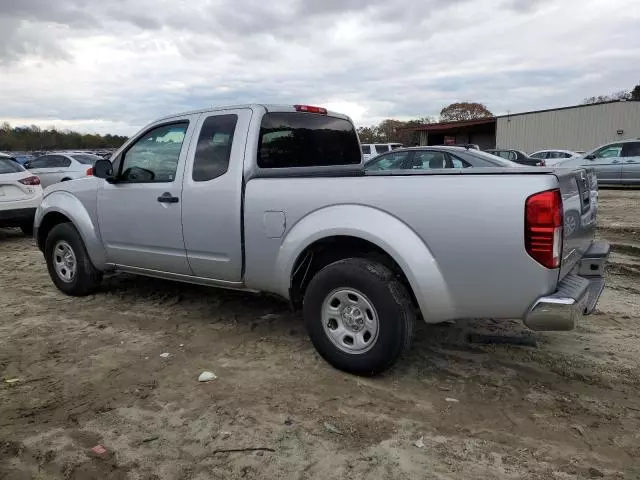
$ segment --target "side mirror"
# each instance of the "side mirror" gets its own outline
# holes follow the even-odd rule
[[[585,159],[589,160],[593,160],[597,157],[593,154],[590,154],[585,156]]]
[[[27,163],[26,161],[23,165],[23,167],[26,169],[30,169],[31,167],[31,163],[27,161]]]
[[[112,163],[108,160],[101,159],[96,161],[93,167],[93,175],[98,178],[106,179],[108,181],[114,179],[113,167]]]

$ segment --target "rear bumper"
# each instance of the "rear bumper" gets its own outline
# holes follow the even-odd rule
[[[604,241],[592,244],[574,271],[563,278],[558,285],[557,291],[550,295],[539,298],[530,309],[524,320],[525,325],[533,330],[544,331],[558,331],[573,330],[582,317],[592,313],[603,290],[605,285],[604,273],[606,262],[610,252],[610,245]]]
[[[33,222],[36,210],[36,208],[20,208],[22,209],[4,210],[0,210],[0,227],[8,227],[19,226],[27,222]]]

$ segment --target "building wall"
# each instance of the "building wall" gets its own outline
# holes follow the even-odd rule
[[[619,140],[640,137],[640,101],[628,101],[575,107],[568,109],[529,113],[498,117],[497,121],[496,144],[497,148],[508,148],[519,149],[529,153],[539,150],[552,148],[588,151],[603,144]],[[617,134],[620,129],[623,134]]]

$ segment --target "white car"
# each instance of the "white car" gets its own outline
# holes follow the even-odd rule
[[[576,158],[581,156],[580,153],[568,150],[541,150],[528,155],[532,158],[545,160],[545,166],[549,166],[557,164],[569,158]]]
[[[31,235],[33,231],[33,222],[35,213],[42,200],[42,189],[39,178],[27,171],[18,163],[10,157],[4,155],[0,157],[0,227],[20,227],[25,234]]]
[[[365,162],[372,158],[384,153],[400,148],[403,146],[401,143],[385,143],[381,144],[362,144],[361,147],[363,158]]]
[[[56,183],[84,177],[92,175],[92,167],[101,157],[92,154],[77,152],[61,152],[47,154],[39,157],[26,163],[25,167],[40,178],[43,188]]]

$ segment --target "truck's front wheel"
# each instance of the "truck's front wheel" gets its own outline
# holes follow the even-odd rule
[[[45,245],[45,257],[49,273],[57,288],[67,295],[78,296],[88,295],[98,288],[102,280],[102,273],[94,267],[86,251],[83,241],[75,227],[70,223],[62,223],[52,228],[47,237]]]
[[[415,316],[406,288],[388,268],[377,262],[366,259],[348,258],[328,265],[315,275],[307,288],[304,299],[304,318],[312,342],[323,358],[336,368],[360,375],[375,375],[390,367],[409,346],[413,335]]]

